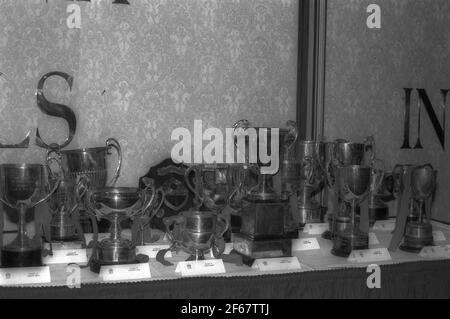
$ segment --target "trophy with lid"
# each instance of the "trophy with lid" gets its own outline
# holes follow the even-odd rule
[[[264,146],[263,140],[267,141],[267,154],[274,152],[273,145],[280,151],[284,146],[279,144],[287,141],[288,145],[296,140],[297,136],[291,136],[294,130],[286,129],[278,129],[258,127],[250,127],[248,121],[242,120],[234,125],[237,142],[237,152],[244,152],[245,158],[243,165],[250,167],[256,173],[258,180],[256,185],[246,190],[242,200],[241,215],[242,223],[239,231],[232,234],[233,247],[235,251],[244,256],[244,262],[251,263],[254,259],[259,258],[291,256],[291,240],[286,232],[286,221],[289,211],[289,203],[287,199],[283,199],[273,188],[272,176],[277,172],[268,172],[268,167],[261,156],[262,152],[258,148]]]
[[[35,235],[33,239],[28,236],[26,225],[29,220],[30,216],[27,216],[27,210],[34,207],[48,199],[55,191],[59,187],[60,180],[57,180],[51,188],[47,177],[49,166],[40,164],[0,164],[0,201],[17,212],[17,216],[11,216],[13,220],[17,220],[18,231],[17,236],[8,242],[2,227],[1,242],[1,267],[30,267],[42,265],[42,241],[39,235],[44,235],[49,239],[49,234],[42,234],[42,229],[35,229]],[[33,221],[36,225],[37,214]],[[3,222],[3,214],[0,218]]]

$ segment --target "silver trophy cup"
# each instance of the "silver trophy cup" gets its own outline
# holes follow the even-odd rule
[[[411,220],[407,223],[405,233],[403,244],[399,248],[409,252],[418,252],[425,246],[433,246],[433,239],[432,226],[430,223],[431,216],[429,210],[426,209],[426,201],[432,196],[435,191],[436,185],[436,177],[437,173],[430,164],[426,164],[426,165],[414,167],[411,173],[411,191],[413,200],[417,203],[418,213],[418,217],[417,221]]]
[[[2,267],[24,267],[39,266],[42,264],[41,257],[41,239],[32,240],[27,234],[26,223],[26,211],[47,200],[59,186],[59,179],[51,188],[47,178],[48,174],[48,166],[40,164],[0,164],[0,201],[9,207],[15,209],[18,213],[18,234],[11,243],[3,245],[3,233],[1,237],[2,242],[1,257]],[[36,233],[41,232],[37,228]]]
[[[350,254],[352,250],[359,249],[368,249],[368,234],[360,231],[359,224],[356,220],[356,213],[357,207],[368,194],[370,189],[371,179],[371,168],[357,165],[351,165],[353,166],[337,167],[336,170],[336,183],[339,190],[339,195],[342,200],[350,204],[351,206],[350,224],[342,230],[337,231],[333,239],[333,245],[332,254],[337,256],[346,257]]]
[[[110,223],[110,237],[102,240],[99,244],[97,241],[97,234],[94,233],[94,240],[92,257],[91,262],[91,270],[96,272],[100,269],[96,267],[103,265],[137,263],[135,246],[137,238],[132,240],[124,239],[121,235],[121,222],[129,218],[133,219],[143,215],[149,207],[153,205],[156,198],[157,191],[149,187],[142,189],[127,187],[106,187],[98,189],[88,190],[86,194],[86,204],[89,213],[95,216],[98,220],[103,219],[107,219]]]

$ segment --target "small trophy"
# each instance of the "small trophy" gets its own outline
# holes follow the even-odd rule
[[[419,215],[417,221],[411,220],[407,223],[403,243],[400,247],[403,251],[418,253],[424,246],[433,246],[433,240],[432,225],[430,224],[431,216],[431,210],[426,208],[426,201],[430,199],[434,193],[436,188],[436,177],[437,173],[430,164],[426,164],[426,165],[414,167],[411,173],[411,184],[410,184],[413,201],[417,203],[418,211]],[[409,210],[414,209],[414,205],[411,205]]]

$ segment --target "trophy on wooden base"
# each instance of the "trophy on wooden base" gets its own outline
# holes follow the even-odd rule
[[[234,125],[235,132],[239,128],[245,139],[244,147],[239,148],[239,134],[236,143],[238,153],[244,151],[246,156],[246,161],[244,165],[250,167],[258,177],[258,181],[256,185],[247,190],[242,200],[241,215],[241,223],[240,230],[232,234],[233,249],[244,257],[244,263],[251,264],[255,258],[291,256],[291,240],[286,231],[287,227],[286,222],[289,212],[289,203],[288,199],[282,199],[280,195],[276,193],[273,187],[272,175],[264,173],[264,164],[260,157],[260,151],[258,154],[248,154],[248,151],[254,151],[261,146],[261,138],[265,138],[263,134],[267,134],[268,155],[273,141],[278,142],[277,146],[279,150],[284,148],[279,143],[289,144],[296,140],[297,137],[293,130],[288,129],[254,128],[250,127],[247,120],[241,120]],[[249,159],[252,155],[256,155],[254,157],[255,161],[251,163]],[[252,147],[251,143],[256,143],[257,147]]]

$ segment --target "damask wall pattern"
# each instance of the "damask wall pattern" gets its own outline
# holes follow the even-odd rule
[[[134,186],[151,165],[169,156],[173,144],[170,140],[172,130],[177,127],[186,127],[192,131],[194,120],[203,120],[203,127],[229,128],[237,119],[246,118],[256,125],[264,125],[278,127],[295,118],[297,57],[298,1],[291,0],[130,0],[131,5],[113,5],[112,1],[96,0],[89,2],[76,2],[81,8],[81,29],[69,29],[66,24],[68,1],[53,0],[1,0],[0,5],[0,69],[17,85],[17,89],[5,81],[0,81],[0,142],[14,143],[22,139],[28,130],[39,128],[44,141],[61,143],[66,139],[67,129],[64,120],[45,115],[37,108],[35,92],[39,78],[47,72],[57,70],[73,75],[74,81],[71,92],[62,78],[52,77],[45,84],[45,95],[49,100],[70,106],[77,115],[78,125],[76,136],[68,148],[89,147],[102,145],[107,137],[113,136],[119,139],[124,153],[122,174],[118,184]],[[34,146],[26,150],[0,150],[0,162],[42,162],[46,152]]]
[[[440,89],[450,89],[450,2],[446,0],[379,0],[375,1],[357,0],[328,0],[325,97],[325,135],[330,139],[339,137],[362,141],[365,136],[374,134],[376,140],[378,157],[383,159],[387,168],[391,170],[396,163],[431,163],[438,171],[438,186],[433,213],[436,219],[450,222],[450,208],[449,193],[450,189],[449,130],[447,126],[447,146],[445,152],[441,147],[432,127],[429,117],[422,107],[421,141],[424,148],[420,150],[402,150],[405,96],[403,88],[422,88],[426,89],[442,126],[444,109]],[[381,9],[381,29],[370,29],[366,27],[367,8],[370,3],[377,3]],[[417,91],[413,91],[411,107],[412,110],[410,144],[415,145],[417,137],[418,103]]]

